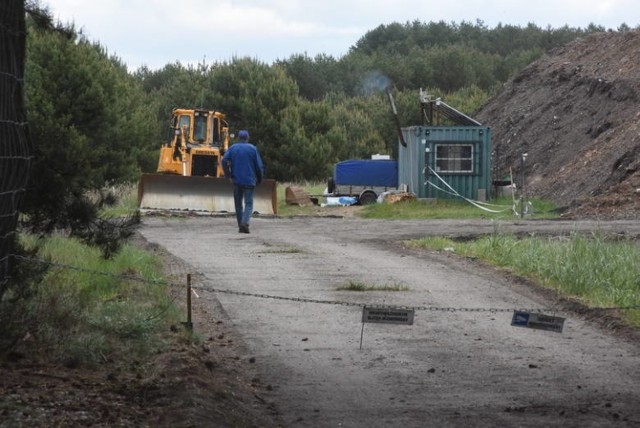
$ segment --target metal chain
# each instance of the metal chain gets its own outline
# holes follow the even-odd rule
[[[370,307],[384,309],[397,309],[419,311],[446,312],[487,312],[491,313],[520,311],[533,312],[558,312],[558,309],[546,308],[526,309],[528,308],[465,308],[426,306],[393,305],[383,304],[372,304],[357,302],[351,302],[335,300],[327,300],[297,297],[278,296],[259,293],[254,293],[246,292],[202,286],[192,286],[192,289],[200,291],[206,291],[227,294],[276,300],[300,302],[304,303],[327,304],[341,306]]]
[[[290,297],[240,291],[211,287],[206,285],[191,285],[192,290],[203,291],[233,295],[266,299],[297,302],[303,303],[326,304],[339,306],[379,308],[384,309],[398,309],[418,311],[445,312],[496,313],[502,313],[520,311],[535,313],[550,312],[559,312],[559,308],[479,308],[424,306],[390,305],[384,304],[372,304],[334,300],[328,300],[299,297]],[[112,277],[119,279],[130,280],[149,284],[164,285],[175,287],[184,287],[184,284],[173,283],[169,281],[148,279],[133,275],[121,274],[116,274],[83,268],[71,265],[54,262],[42,259],[13,255],[17,259],[44,264],[60,268],[73,270],[85,273]],[[640,305],[633,305],[624,307],[600,307],[588,308],[587,311],[640,310]]]

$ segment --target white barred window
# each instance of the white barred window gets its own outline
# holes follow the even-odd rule
[[[446,173],[473,173],[473,145],[453,144],[439,144],[435,146],[436,166],[436,171]]]

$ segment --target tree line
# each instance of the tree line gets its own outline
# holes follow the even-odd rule
[[[131,71],[102,45],[90,41],[72,27],[45,28],[28,18],[27,59],[25,79],[27,112],[36,158],[24,212],[33,223],[51,229],[71,226],[75,219],[86,214],[77,202],[87,190],[123,182],[136,182],[140,174],[156,170],[159,148],[166,139],[171,109],[179,107],[202,107],[225,112],[233,133],[248,128],[267,165],[267,176],[281,181],[324,180],[331,174],[333,163],[346,159],[367,158],[376,153],[393,154],[396,144],[396,129],[384,88],[392,87],[403,126],[421,124],[418,90],[422,88],[468,114],[473,114],[507,79],[548,50],[590,33],[606,30],[593,24],[586,28],[541,28],[531,23],[525,27],[505,25],[490,28],[480,21],[473,23],[413,22],[382,25],[366,33],[341,59],[322,54],[312,58],[302,53],[268,64],[249,58],[234,57],[226,61],[188,65],[175,62],[154,71],[146,67]],[[630,30],[625,25],[619,31]]]

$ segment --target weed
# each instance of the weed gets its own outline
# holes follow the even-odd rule
[[[294,254],[303,253],[303,250],[302,250],[298,248],[291,247],[287,247],[289,248],[279,248],[261,251],[259,252],[262,254]]]
[[[359,281],[355,281],[351,280],[346,284],[338,287],[337,290],[352,291],[356,291],[360,292],[367,291],[409,291],[411,287],[401,284],[387,284],[383,285],[377,284],[367,284]]]
[[[101,217],[106,218],[121,217],[133,214],[138,211],[138,191],[137,184],[132,183],[111,187],[105,190],[111,194],[115,200],[115,204],[105,207],[101,212]]]

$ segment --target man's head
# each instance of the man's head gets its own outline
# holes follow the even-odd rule
[[[248,141],[249,139],[249,134],[247,130],[240,130],[238,133],[238,139],[244,141]]]

